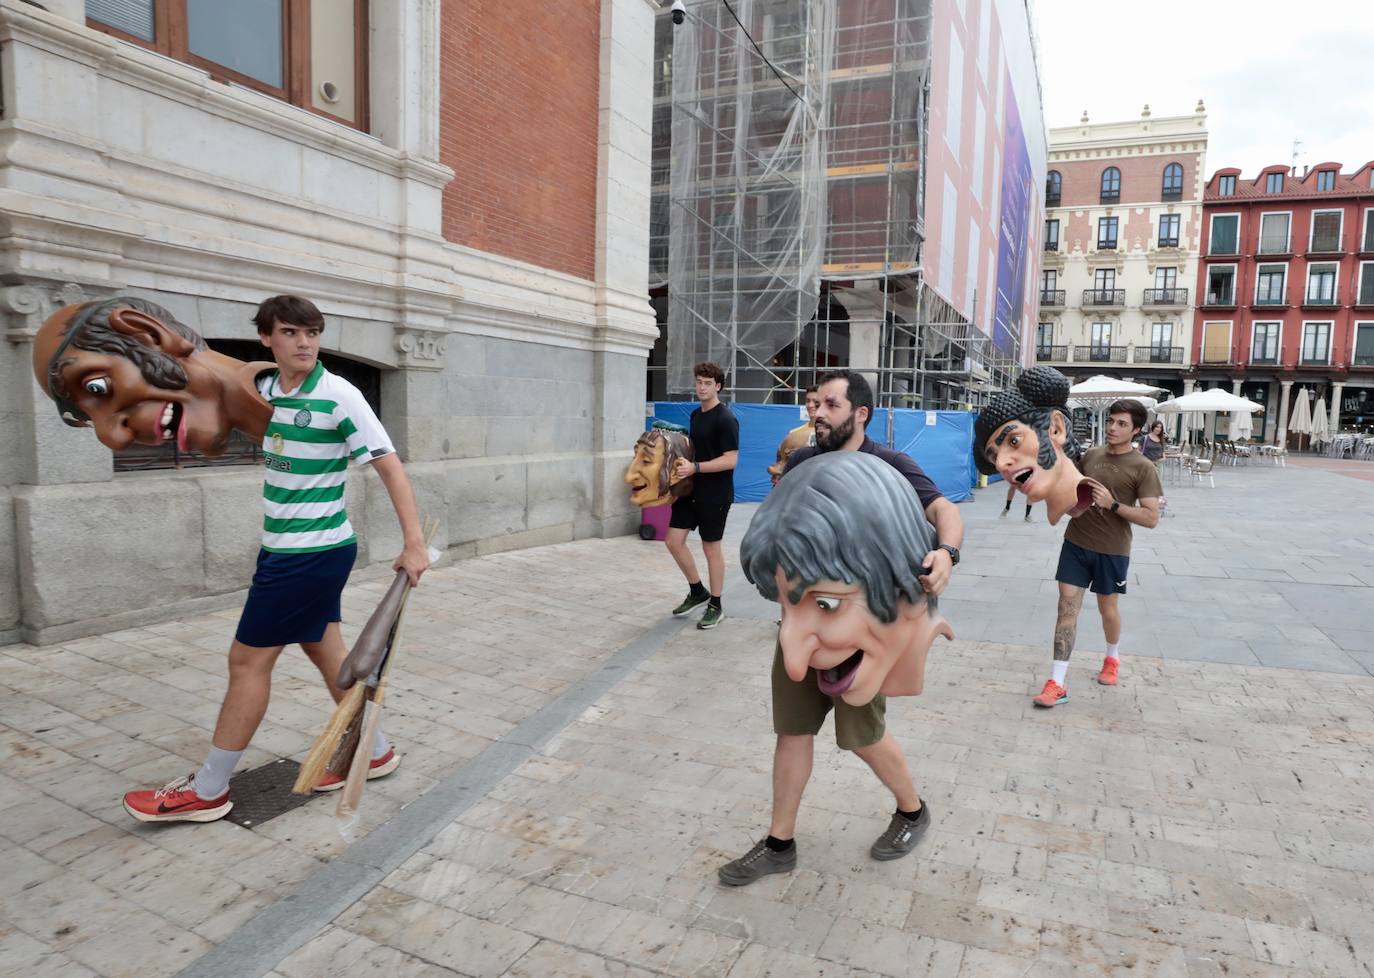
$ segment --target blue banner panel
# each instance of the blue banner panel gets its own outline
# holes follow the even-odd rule
[[[973,415],[965,412],[897,409],[893,423],[895,448],[912,456],[947,498],[955,502],[969,498],[976,476],[971,453]],[[734,472],[735,502],[760,502],[772,486],[766,468],[776,460],[777,447],[789,431],[806,421],[803,407],[796,405],[730,404],[740,424],[740,459]],[[653,416],[646,419],[646,430],[656,419],[689,427],[691,413],[697,406],[695,402],[653,402]],[[885,440],[888,409],[877,409],[867,431],[879,442]]]

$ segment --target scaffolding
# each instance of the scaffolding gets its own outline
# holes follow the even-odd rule
[[[981,393],[1011,377],[1020,352],[999,353],[988,337],[929,288],[922,276],[924,168],[932,0],[691,0],[682,26],[660,16],[656,52],[651,278],[667,342],[655,353],[667,397],[690,396],[693,364],[712,359],[728,371],[728,395],[734,400],[795,403],[820,371],[847,365],[873,375],[881,405],[934,408],[977,406]]]

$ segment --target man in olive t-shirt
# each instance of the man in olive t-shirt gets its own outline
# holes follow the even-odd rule
[[[1133,524],[1149,529],[1157,526],[1162,489],[1156,468],[1132,445],[1147,421],[1145,408],[1136,400],[1119,400],[1110,405],[1105,446],[1088,450],[1079,466],[1083,475],[1095,481],[1093,506],[1071,521],[1065,535],[1056,576],[1059,594],[1053,649],[1053,669],[1040,694],[1034,698],[1035,705],[1048,708],[1067,702],[1066,676],[1085,590],[1090,588],[1097,596],[1108,652],[1097,678],[1102,685],[1116,685],[1120,666],[1119,647],[1122,627],[1118,598],[1126,592]]]

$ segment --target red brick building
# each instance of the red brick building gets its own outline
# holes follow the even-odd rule
[[[1213,175],[1206,187],[1193,359],[1198,387],[1223,386],[1267,405],[1266,416],[1256,424],[1256,434],[1271,442],[1286,438],[1294,387],[1326,398],[1331,429],[1374,429],[1374,161],[1345,174],[1336,162],[1309,167],[1300,177],[1282,165],[1268,166],[1252,179],[1243,178],[1237,168],[1222,168]]]

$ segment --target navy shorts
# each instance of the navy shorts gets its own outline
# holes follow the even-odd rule
[[[702,542],[716,542],[722,539],[731,503],[717,504],[700,502],[691,496],[673,501],[669,527],[688,530],[698,529]]]
[[[245,645],[263,648],[320,641],[329,623],[341,621],[340,596],[356,558],[357,544],[351,543],[345,546],[311,553],[278,553],[260,550],[252,583],[235,635],[236,640]]]
[[[1098,595],[1126,594],[1128,576],[1129,556],[1097,553],[1064,540],[1062,547],[1056,577],[1057,581],[1078,587],[1088,588]]]

